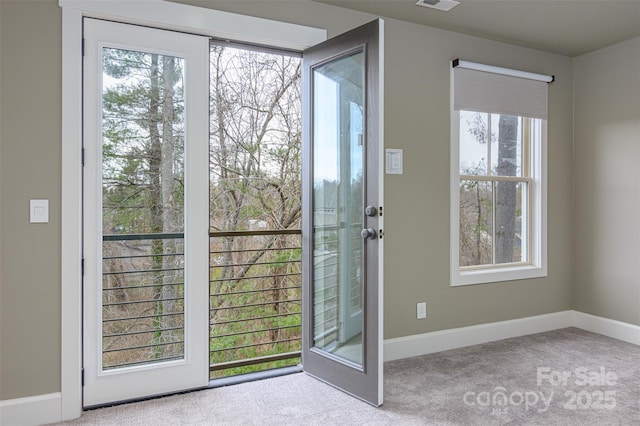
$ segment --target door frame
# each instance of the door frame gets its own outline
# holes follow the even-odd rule
[[[60,420],[67,420],[79,417],[82,412],[82,227],[82,81],[83,17],[90,17],[177,31],[271,46],[299,51],[323,41],[327,38],[326,30],[214,10],[156,0],[141,3],[80,0],[59,0],[59,5],[62,9],[62,126],[61,267],[61,369]]]

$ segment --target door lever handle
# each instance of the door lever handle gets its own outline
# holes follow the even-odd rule
[[[361,230],[361,237],[366,240],[367,239],[375,239],[377,234],[375,230],[372,228],[366,228]]]

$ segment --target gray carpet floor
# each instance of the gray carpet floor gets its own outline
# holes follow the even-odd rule
[[[84,412],[82,417],[65,425],[375,425],[640,425],[640,347],[575,328],[569,328],[385,363],[385,404],[380,408],[374,408],[302,373],[221,388],[196,392]]]

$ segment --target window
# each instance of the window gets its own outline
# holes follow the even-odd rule
[[[451,186],[451,286],[466,285],[546,276],[546,143],[547,83],[503,74],[512,70],[487,71],[458,67],[454,61],[452,80],[453,109],[452,113]]]

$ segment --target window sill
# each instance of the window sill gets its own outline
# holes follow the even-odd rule
[[[451,278],[451,287],[458,286],[481,284],[505,281],[510,281],[527,279],[545,277],[547,276],[547,270],[546,266],[534,265],[523,265],[521,266],[513,266],[500,268],[465,270],[461,270],[457,268],[452,271]]]

